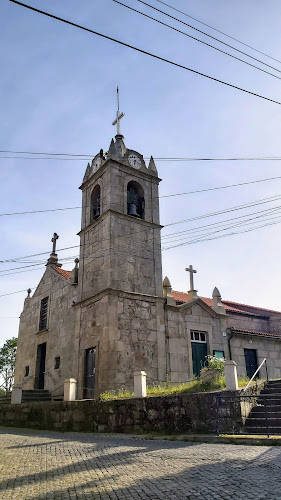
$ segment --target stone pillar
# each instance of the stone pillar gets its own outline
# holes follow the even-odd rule
[[[237,365],[234,361],[230,360],[226,360],[224,364],[225,368],[225,370],[226,390],[233,391],[239,390],[238,389],[237,366]]]
[[[74,378],[69,378],[64,381],[64,401],[74,401],[76,400],[76,396],[77,382]]]
[[[142,398],[147,396],[146,377],[147,376],[146,372],[142,371],[135,371],[134,374],[134,392],[135,398]]]
[[[22,386],[19,384],[17,384],[12,387],[11,402],[11,404],[21,404],[22,402]]]

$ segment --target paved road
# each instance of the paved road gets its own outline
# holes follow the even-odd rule
[[[226,500],[230,499],[281,500],[281,447],[260,447],[239,445],[199,444],[165,441],[152,441],[121,435],[66,434],[43,431],[17,430],[0,428],[0,500],[17,499],[23,500],[50,499],[108,499],[195,500]]]

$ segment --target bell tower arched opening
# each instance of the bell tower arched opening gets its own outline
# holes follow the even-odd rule
[[[145,219],[145,206],[144,191],[141,185],[134,181],[130,181],[127,186],[127,214],[138,218]]]
[[[91,196],[91,221],[96,220],[101,214],[101,208],[100,204],[101,196],[101,190],[100,185],[96,185],[93,190]]]

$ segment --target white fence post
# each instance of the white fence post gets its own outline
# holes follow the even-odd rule
[[[226,360],[224,364],[225,368],[225,370],[226,390],[233,391],[239,390],[238,389],[237,366],[237,365],[234,361],[230,360]]]
[[[134,392],[135,398],[143,398],[147,396],[147,392],[146,379],[147,375],[146,372],[142,371],[135,371],[134,374]]]
[[[76,400],[76,396],[77,382],[74,378],[69,378],[64,381],[64,401],[74,401]]]
[[[12,388],[11,400],[11,404],[21,404],[22,402],[22,388],[21,384],[17,384],[19,385],[14,385]]]

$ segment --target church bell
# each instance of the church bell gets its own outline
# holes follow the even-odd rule
[[[137,212],[137,208],[135,204],[131,203],[129,205],[128,211],[128,215],[134,216],[140,218],[139,214]]]

